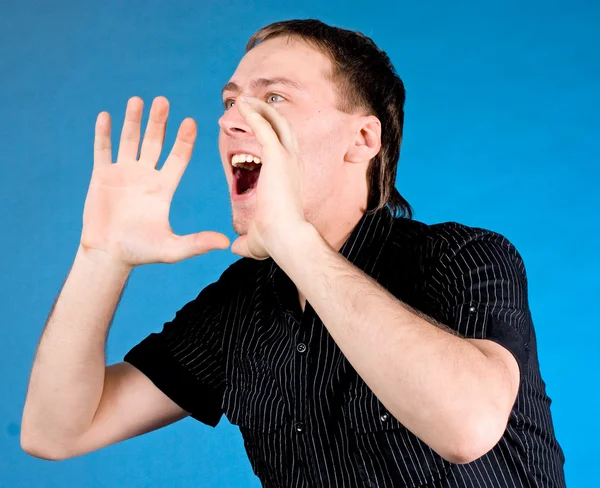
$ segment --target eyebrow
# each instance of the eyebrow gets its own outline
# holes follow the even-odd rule
[[[288,78],[282,77],[276,77],[274,78],[259,78],[255,79],[250,82],[250,89],[265,88],[274,85],[284,85],[292,88],[297,90],[301,90],[301,86],[296,82]],[[240,86],[236,83],[231,81],[226,84],[221,91],[221,96],[227,91],[240,92],[241,90]]]

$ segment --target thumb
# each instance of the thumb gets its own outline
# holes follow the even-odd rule
[[[262,248],[255,246],[257,245],[251,246],[252,241],[248,241],[248,235],[244,235],[237,238],[234,242],[231,248],[232,252],[239,255],[243,257],[249,258],[257,260],[264,260],[269,258],[269,254]]]
[[[237,238],[234,242],[231,247],[231,251],[235,254],[242,256],[242,257],[253,258],[248,247],[247,235],[244,235]]]
[[[230,243],[229,239],[223,234],[210,231],[205,231],[197,233],[183,236],[174,235],[163,245],[162,256],[164,262],[173,263],[217,249],[227,249]]]

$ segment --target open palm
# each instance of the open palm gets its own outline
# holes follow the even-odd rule
[[[185,236],[174,235],[169,223],[169,210],[173,195],[190,159],[196,137],[196,123],[191,119],[184,120],[179,129],[176,140],[169,156],[160,171],[156,168],[163,144],[169,108],[168,100],[161,96],[154,100],[138,159],[143,101],[134,96],[128,103],[116,163],[112,163],[110,135],[110,116],[104,112],[99,114],[96,124],[94,150],[94,166],[84,209],[81,244],[85,249],[107,252],[114,258],[131,267],[143,264],[159,262],[171,263],[215,249],[228,248],[229,241],[225,235],[213,232],[202,232]]]

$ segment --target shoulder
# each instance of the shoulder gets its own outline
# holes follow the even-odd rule
[[[449,249],[459,249],[471,243],[480,242],[488,242],[504,246],[513,246],[503,234],[484,228],[468,226],[457,222],[444,222],[428,226],[429,230],[429,238],[431,242]]]
[[[495,265],[502,264],[514,267],[523,268],[523,261],[518,251],[511,241],[500,233],[484,228],[469,226],[455,222],[446,222],[430,226],[431,233],[430,237],[431,241],[432,256],[436,257],[441,263],[454,261],[458,259],[462,262],[476,266],[491,264]]]
[[[433,263],[448,262],[461,255],[472,254],[475,261],[486,258],[492,258],[512,261],[514,263],[522,263],[522,258],[514,245],[502,234],[485,228],[475,227],[452,221],[433,224],[427,224],[416,220],[401,218],[394,218],[391,236],[393,244],[405,252],[417,251],[423,260]],[[479,255],[476,260],[475,255]]]

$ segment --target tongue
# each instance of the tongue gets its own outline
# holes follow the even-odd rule
[[[240,167],[237,177],[237,190],[238,194],[242,194],[256,187],[260,173],[260,169],[252,170],[247,170]]]

